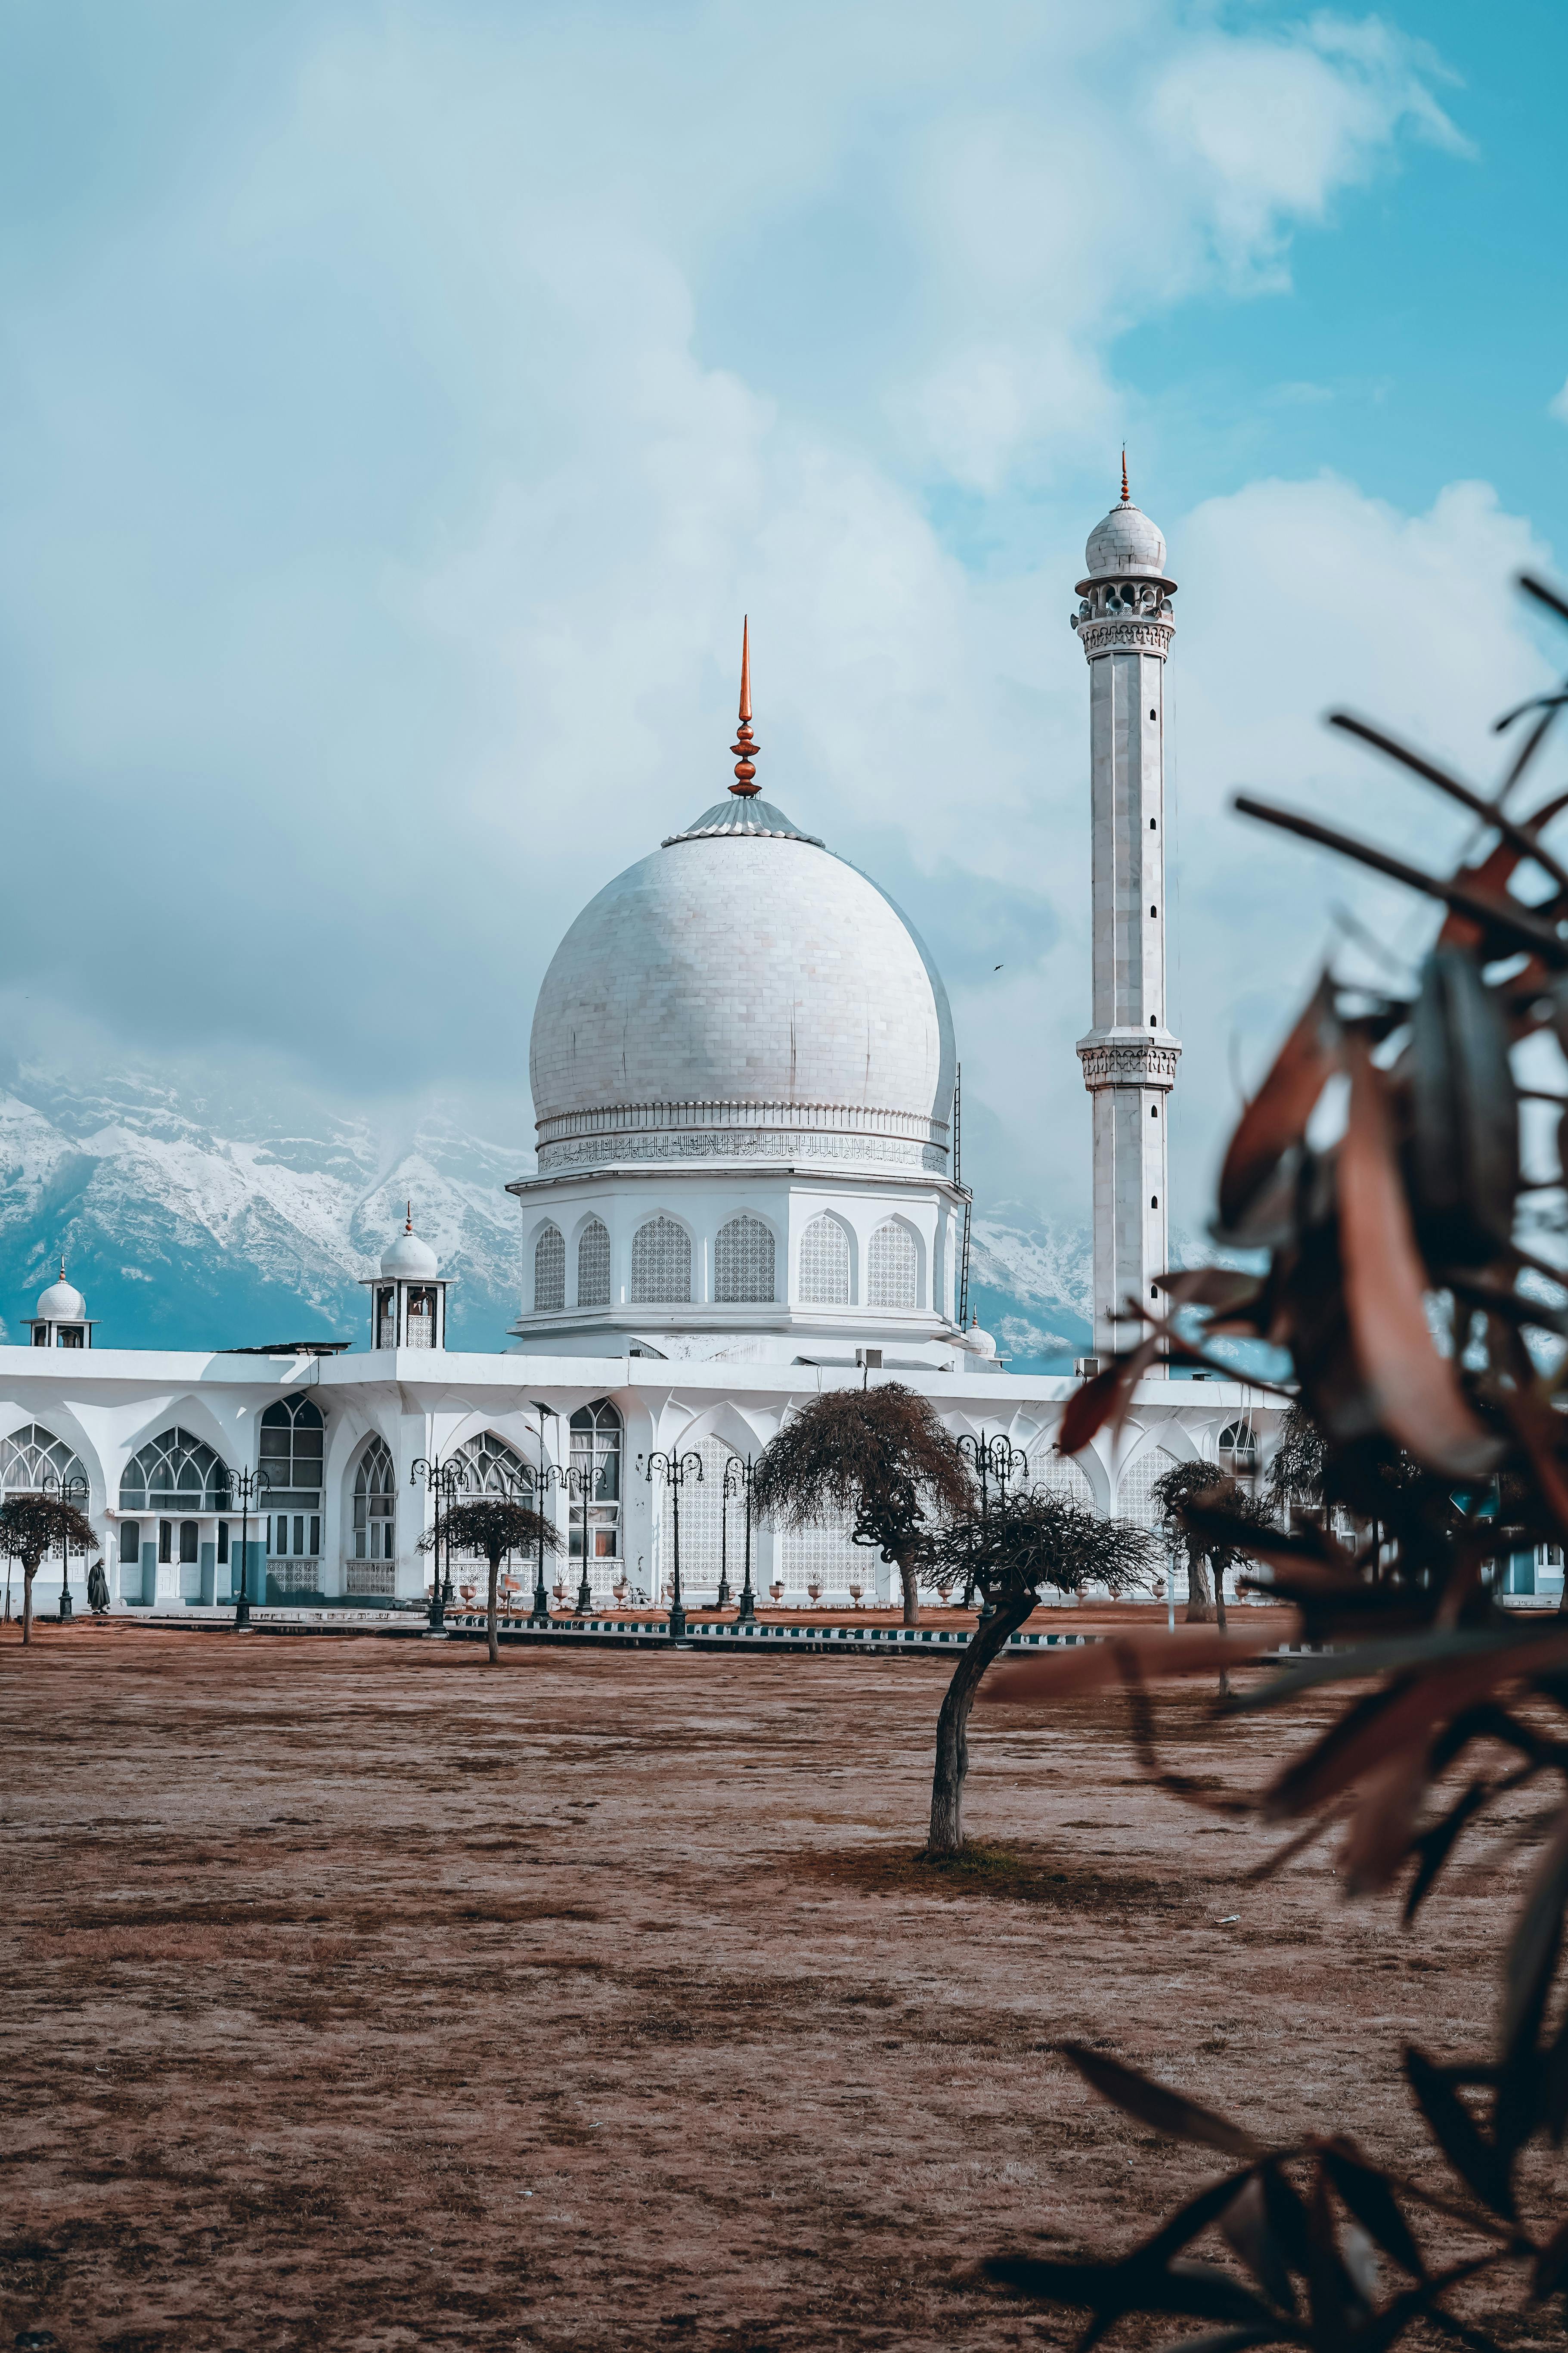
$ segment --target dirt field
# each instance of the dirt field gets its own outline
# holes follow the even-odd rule
[[[999,2348],[1074,2337],[973,2283],[976,2257],[1026,2239],[1128,2238],[1214,2169],[1201,2154],[1158,2145],[1089,2097],[1049,2048],[1068,2034],[1132,2056],[1268,2133],[1349,2118],[1374,2151],[1423,2164],[1390,2054],[1399,2031],[1447,2053],[1484,2040],[1500,1918],[1494,1885],[1463,1874],[1410,1937],[1381,1908],[1341,1909],[1326,1856],[1256,1890],[1241,1880],[1271,1841],[1148,1795],[1127,1752],[1119,1702],[1083,1702],[1049,1717],[988,1711],[976,1725],[969,1829],[1006,1855],[948,1875],[918,1862],[942,1667],[931,1661],[510,1652],[494,1671],[472,1645],[208,1636],[85,1625],[2,1646],[6,2099],[0,2307],[6,2332],[48,2327],[63,2348],[395,2347]],[[1212,1728],[1190,1701],[1181,1715],[1186,1768],[1260,1778],[1281,1739],[1272,1718]]]

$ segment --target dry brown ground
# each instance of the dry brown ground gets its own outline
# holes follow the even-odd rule
[[[2,1646],[6,2083],[0,2300],[6,2331],[48,2327],[65,2348],[389,2347],[998,2348],[1072,2337],[973,2283],[975,2257],[1040,2231],[1063,2244],[1129,2236],[1212,2169],[1201,2154],[1159,2145],[1089,2096],[1050,2048],[1068,2034],[1129,2054],[1272,2135],[1348,2118],[1375,2151],[1423,2167],[1392,2047],[1412,2031],[1439,2054],[1483,2041],[1500,1915],[1495,1882],[1463,1873],[1410,1937],[1380,1908],[1340,1908],[1326,1857],[1256,1889],[1243,1881],[1270,1840],[1150,1796],[1127,1755],[1119,1703],[1096,1698],[1046,1716],[989,1712],[977,1727],[969,1826],[1014,1859],[946,1877],[917,1862],[942,1668],[931,1661],[509,1651],[496,1672],[470,1644],[234,1638],[85,1625]],[[1211,1726],[1189,1699],[1176,1715],[1186,1768],[1258,1779],[1282,1748],[1273,1717]]]

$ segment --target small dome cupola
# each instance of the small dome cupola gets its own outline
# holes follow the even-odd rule
[[[1124,450],[1122,454],[1122,486],[1121,501],[1089,534],[1085,550],[1086,578],[1079,584],[1079,596],[1088,595],[1093,583],[1108,581],[1150,581],[1169,591],[1175,586],[1166,575],[1167,549],[1163,534],[1151,518],[1131,501]]]
[[[86,1312],[86,1302],[79,1291],[66,1279],[64,1256],[60,1258],[58,1277],[39,1294],[35,1315],[29,1321],[34,1347],[83,1347],[91,1345],[92,1324]]]
[[[372,1293],[373,1348],[445,1349],[446,1295],[449,1279],[441,1276],[437,1253],[413,1231],[411,1202],[405,1205],[405,1227],[382,1254],[379,1275],[362,1279]]]

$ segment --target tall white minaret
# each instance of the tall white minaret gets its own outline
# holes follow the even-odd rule
[[[1071,617],[1089,666],[1093,932],[1092,1027],[1077,1047],[1092,1102],[1094,1345],[1102,1359],[1134,1342],[1141,1325],[1126,1313],[1130,1299],[1155,1308],[1153,1279],[1167,1268],[1167,1116],[1181,1047],[1166,1026],[1163,670],[1173,628],[1165,543],[1158,528],[1131,501],[1123,452],[1121,501],[1089,536],[1079,611]]]

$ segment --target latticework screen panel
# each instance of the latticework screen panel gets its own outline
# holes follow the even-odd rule
[[[700,1479],[692,1471],[681,1483],[679,1505],[682,1585],[688,1593],[714,1594],[720,1583],[721,1514],[731,1589],[738,1597],[742,1580],[744,1543],[744,1495],[738,1492],[726,1500],[721,1493],[725,1466],[733,1458],[731,1450],[716,1437],[707,1436],[694,1448],[681,1447],[680,1453],[698,1452],[703,1468]],[[660,1480],[660,1578],[664,1586],[672,1582],[674,1550],[674,1500],[667,1482]]]
[[[534,1307],[538,1313],[551,1312],[563,1308],[565,1297],[565,1240],[559,1229],[552,1225],[546,1228],[537,1240],[535,1254]]]
[[[1063,1496],[1068,1502],[1088,1509],[1094,1508],[1095,1499],[1089,1481],[1077,1462],[1058,1453],[1047,1440],[1041,1440],[1037,1451],[1031,1450],[1029,1486]]]
[[[691,1244],[686,1229],[673,1219],[661,1215],[644,1223],[633,1237],[631,1263],[631,1299],[637,1303],[689,1303],[691,1293]]]
[[[868,1303],[875,1308],[914,1309],[916,1303],[918,1256],[914,1237],[908,1228],[891,1219],[878,1228],[872,1235],[868,1254]]]
[[[584,1307],[605,1306],[610,1303],[610,1240],[607,1229],[601,1220],[595,1219],[584,1229],[578,1242],[578,1304]]]
[[[743,1213],[727,1221],[718,1232],[715,1254],[715,1296],[720,1303],[772,1303],[775,1295],[775,1256],[773,1234],[769,1227],[757,1218]]]
[[[847,1602],[851,1585],[861,1586],[866,1604],[876,1600],[879,1579],[895,1577],[897,1572],[883,1567],[876,1546],[858,1546],[852,1543],[847,1521],[784,1531],[782,1540],[783,1582],[790,1595],[803,1595],[815,1580],[821,1583],[823,1601]]]
[[[1173,1466],[1177,1458],[1162,1449],[1154,1448],[1142,1452],[1120,1478],[1117,1494],[1117,1515],[1147,1528],[1156,1528],[1162,1522],[1152,1494],[1156,1481]]]
[[[823,1213],[812,1220],[803,1230],[800,1244],[800,1298],[804,1303],[848,1304],[850,1300],[850,1254],[848,1236],[839,1219]]]

